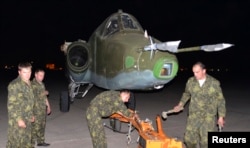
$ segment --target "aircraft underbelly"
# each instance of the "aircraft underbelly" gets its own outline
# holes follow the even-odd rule
[[[101,76],[95,75],[96,83],[97,86],[102,87],[108,89],[116,90],[123,89],[140,90],[144,90],[153,89],[155,85],[156,86],[159,85],[163,85],[169,82],[171,79],[166,80],[162,80],[155,78],[152,71],[150,70],[146,70],[144,71],[139,71],[125,72],[121,73],[116,76],[112,78],[108,78]]]
[[[146,70],[144,71],[136,71],[128,73],[122,73],[115,78],[114,79],[113,81],[117,82],[114,87],[120,87],[125,86],[126,89],[143,89],[141,90],[147,89],[151,89],[155,86],[158,85],[162,85],[166,84],[169,80],[160,80],[155,78],[152,71],[150,70]]]

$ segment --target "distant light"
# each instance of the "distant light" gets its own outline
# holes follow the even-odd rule
[[[46,64],[46,68],[51,70],[55,70],[55,64],[49,63],[51,64]]]
[[[52,63],[49,63],[45,65],[46,68],[50,70],[63,70],[63,67],[59,67],[59,65],[57,68],[56,64]]]
[[[4,69],[14,69],[16,67],[12,65],[8,66],[10,65],[6,65],[5,64]]]

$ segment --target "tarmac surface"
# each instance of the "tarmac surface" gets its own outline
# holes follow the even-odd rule
[[[85,117],[85,112],[90,100],[104,90],[94,86],[83,99],[76,99],[70,107],[70,111],[65,113],[60,112],[59,105],[60,92],[67,89],[67,81],[61,72],[56,72],[54,73],[46,73],[45,84],[50,93],[49,98],[52,110],[52,114],[47,117],[46,134],[46,142],[51,144],[51,148],[92,148],[92,142],[89,133]],[[226,120],[226,124],[223,131],[250,131],[250,93],[249,80],[239,80],[243,77],[237,77],[230,75],[218,75],[218,79],[220,80],[224,95],[226,99],[227,113]],[[147,92],[142,92],[138,91],[134,92],[136,100],[136,110],[139,111],[139,115],[142,120],[148,119],[152,120],[152,124],[156,129],[156,115],[161,115],[162,111],[166,111],[172,109],[178,102],[184,90],[186,81],[190,74],[179,74],[176,78],[160,90]],[[6,106],[7,100],[7,88],[8,82],[17,76],[17,72],[15,72],[11,76],[6,73],[1,74],[0,95],[0,148],[5,148],[7,139],[7,121],[8,123]],[[187,105],[182,113],[169,115],[167,120],[161,120],[164,132],[170,137],[176,138],[182,141],[185,129],[188,107]],[[131,134],[131,141],[128,145],[127,134],[115,132],[109,128],[105,128],[108,146],[110,148],[134,148],[138,147],[137,138],[138,140],[138,133],[135,129]],[[128,131],[128,123],[122,123],[122,131]],[[109,119],[103,119],[104,124],[109,125]]]

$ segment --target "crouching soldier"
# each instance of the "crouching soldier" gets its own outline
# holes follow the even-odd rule
[[[126,90],[121,90],[123,91],[105,91],[97,95],[90,103],[89,107],[87,108],[86,115],[89,130],[92,140],[93,148],[107,148],[107,143],[105,135],[104,126],[103,127],[102,117],[108,117],[115,113],[118,113],[123,115],[127,117],[132,117],[133,115],[138,116],[132,112],[128,109],[124,103],[129,101],[130,95],[130,91]]]

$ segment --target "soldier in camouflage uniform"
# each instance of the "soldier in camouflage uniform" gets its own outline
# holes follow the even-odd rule
[[[8,133],[7,148],[32,148],[31,139],[32,121],[33,123],[35,119],[33,114],[34,98],[32,87],[30,83],[30,78],[32,71],[32,65],[29,63],[19,63],[18,68],[18,72],[19,76],[8,84],[8,100],[7,104],[8,116]]]
[[[192,71],[193,69],[194,76],[188,79],[185,90],[180,101],[178,105],[173,108],[178,112],[182,109],[185,104],[190,100],[188,117],[187,121],[186,130],[184,137],[184,141],[187,147],[188,148],[195,148],[199,144],[201,148],[208,148],[208,132],[215,131],[216,127],[216,118],[218,117],[217,123],[219,127],[224,127],[224,120],[226,113],[225,100],[220,86],[220,82],[210,75],[206,74],[206,69],[204,63],[198,62],[193,65]]]
[[[105,91],[96,96],[90,103],[89,107],[87,108],[86,115],[88,126],[92,140],[93,146],[93,148],[107,148],[107,144],[105,134],[104,127],[102,121],[102,117],[108,117],[113,114],[115,113],[119,113],[125,116],[130,117],[134,114],[128,110],[124,103],[124,102],[128,102],[128,101],[130,97],[130,92],[126,90],[122,90],[124,91]],[[134,116],[137,117],[139,116]]]
[[[33,125],[32,132],[32,143],[34,146],[36,141],[37,142],[37,146],[47,146],[51,145],[49,143],[45,143],[45,133],[46,119],[46,115],[51,113],[51,110],[49,102],[47,96],[49,93],[46,89],[44,84],[43,82],[45,74],[45,71],[42,69],[37,69],[35,72],[35,76],[31,83],[32,85],[35,99],[34,112],[35,119],[36,119]]]

